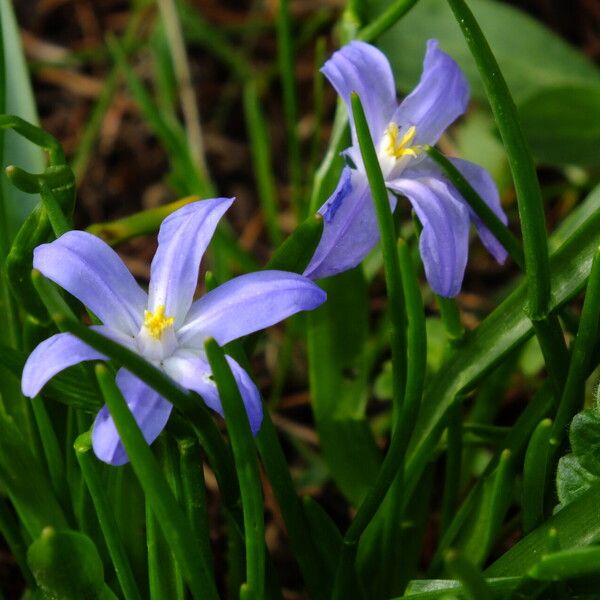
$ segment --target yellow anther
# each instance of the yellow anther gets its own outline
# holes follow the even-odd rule
[[[402,137],[398,140],[400,131],[397,123],[391,122],[386,129],[385,134],[385,139],[386,143],[383,151],[389,156],[399,159],[405,156],[415,157],[419,153],[423,151],[422,146],[409,146],[416,136],[416,126],[409,127]]]
[[[158,340],[160,339],[165,329],[172,326],[176,318],[165,316],[165,305],[159,305],[154,313],[148,310],[144,311],[144,325],[148,330],[151,336]]]

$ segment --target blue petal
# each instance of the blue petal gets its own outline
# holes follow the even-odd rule
[[[397,104],[394,80],[389,62],[384,54],[375,47],[363,42],[354,41],[335,52],[323,67],[322,71],[345,102],[350,118],[353,136],[355,140],[354,128],[352,120],[351,97],[352,92],[356,92],[361,100],[372,137],[378,143],[391,119]]]
[[[210,366],[207,361],[181,349],[173,356],[164,361],[165,371],[177,382],[182,386],[198,393],[209,407],[224,417],[223,410],[217,388],[212,376]],[[253,435],[258,434],[262,421],[263,410],[259,390],[244,369],[231,357],[225,356],[236,381],[244,403]]]
[[[399,179],[387,183],[388,187],[398,193],[406,196],[411,203],[423,227],[419,245],[426,276],[433,291],[441,296],[450,297],[457,295],[461,288],[468,255],[469,230],[470,226],[468,209],[457,196],[456,191],[438,179],[424,178],[419,180]]]
[[[297,274],[274,270],[250,273],[233,279],[213,290],[194,303],[183,326],[177,333],[180,346],[202,349],[204,338],[211,336],[221,345],[248,334],[268,327],[300,311],[314,309],[325,301],[327,295],[321,289],[308,279]]]
[[[105,356],[88,346],[70,333],[59,333],[41,342],[33,351],[28,358],[24,366],[21,383],[23,394],[28,397],[35,397],[48,381],[56,374],[69,367],[84,361],[93,360],[109,360]]]
[[[398,108],[392,120],[403,127],[415,125],[416,129],[414,144],[435,144],[447,127],[466,111],[469,98],[469,88],[467,80],[457,63],[449,56],[438,48],[438,40],[428,40],[422,75],[419,84],[404,100]]]
[[[490,174],[482,167],[469,161],[455,158],[449,158],[454,165],[469,182],[498,218],[504,225],[508,225],[508,218],[501,205],[499,193],[496,185]],[[469,208],[470,216],[477,229],[479,237],[486,248],[494,257],[498,263],[503,264],[506,259],[508,254],[506,250],[470,207]]]
[[[147,295],[138,285],[133,277],[119,257],[107,244],[95,236],[83,231],[70,231],[51,243],[38,246],[34,251],[33,266],[77,298],[85,305],[107,326],[128,335],[135,335],[139,332],[147,302]]]
[[[196,287],[200,262],[220,219],[233,202],[233,198],[217,198],[194,202],[179,209],[164,220],[161,226],[158,237],[159,245],[151,265],[148,308],[154,312],[161,305],[165,305],[165,315],[175,317],[175,328],[181,325],[191,305]]]
[[[328,213],[330,218],[325,220],[322,238],[309,264],[304,272],[304,276],[314,279],[332,276],[357,266],[377,243],[379,239],[379,231],[371,194],[366,177],[357,171],[352,171],[352,188],[342,197],[340,190],[343,186],[339,185],[332,198],[319,209],[320,214]],[[333,200],[337,208],[332,215],[328,205]],[[391,197],[390,202],[393,209],[397,201]]]
[[[151,388],[128,371],[122,368],[117,373],[116,382],[148,444],[152,443],[164,428],[171,413],[172,405]],[[93,425],[92,444],[96,456],[101,460],[115,466],[122,465],[129,461],[112,418],[106,406],[104,406],[97,415]]]
[[[403,178],[412,179],[417,179],[425,177],[433,177],[441,180],[452,189],[456,197],[468,208],[471,220],[475,225],[482,243],[501,265],[507,259],[507,252],[504,248],[471,208],[466,201],[446,177],[440,167],[427,157],[414,167],[407,169],[403,172]],[[448,158],[469,182],[503,224],[508,224],[508,218],[502,208],[497,187],[489,173],[482,167],[471,162],[456,158]]]
[[[351,175],[352,169],[348,167],[344,167],[337,187],[333,194],[319,210],[318,212],[322,215],[326,223],[332,222],[337,211],[345,198],[351,193],[352,189]]]

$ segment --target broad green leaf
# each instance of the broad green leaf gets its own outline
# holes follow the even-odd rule
[[[112,594],[107,594],[104,581],[104,568],[99,554],[92,540],[84,534],[74,531],[58,531],[48,526],[28,549],[28,562],[38,584],[47,598],[60,598],[64,600],[79,600],[83,598],[90,600],[101,600],[116,597]]]
[[[600,165],[600,85],[579,84],[581,85],[566,85],[542,89],[525,100],[519,107],[519,112],[523,129],[535,158],[540,162],[555,165]]]
[[[568,453],[559,460],[556,477],[557,481],[557,495],[562,507],[568,505],[598,482],[598,478],[591,473],[582,465],[577,456]]]
[[[545,87],[569,84],[588,84],[600,81],[600,71],[587,59],[534,19],[507,4],[488,0],[470,0],[469,4],[491,47],[517,103]],[[406,93],[417,83],[421,72],[426,40],[433,38],[438,39],[442,49],[450,54],[465,71],[471,84],[473,96],[479,99],[486,98],[477,70],[458,25],[446,2],[438,0],[422,0],[393,28],[381,38],[380,45],[391,61],[399,88]],[[374,0],[373,6],[380,11],[390,0]]]
[[[321,282],[328,295],[328,301],[319,308],[308,314],[308,341],[312,405],[323,453],[334,480],[342,492],[353,504],[357,504],[373,483],[380,464],[380,456],[365,415],[367,392],[366,344],[368,327],[367,314],[367,292],[363,274],[360,269],[356,269]]]
[[[454,353],[441,368],[439,373],[431,382],[426,391],[419,417],[416,422],[407,457],[407,477],[413,485],[429,459],[444,426],[445,413],[456,398],[471,390],[489,371],[532,334],[532,327],[523,310],[526,300],[526,286],[522,282],[481,324],[468,338],[464,346]],[[551,257],[552,309],[564,304],[582,288],[589,275],[593,257],[600,242],[600,209],[593,214],[586,221]]]
[[[600,476],[600,416],[596,410],[584,410],[577,414],[570,425],[569,436],[572,452],[576,455],[583,466],[599,478]]]
[[[462,586],[457,580],[443,580],[439,579],[433,580],[425,579],[411,581],[403,597],[409,597],[415,600],[432,600],[436,599],[443,600],[448,598],[450,593],[457,592],[462,599]],[[488,584],[499,597],[504,597],[517,588],[522,581],[522,577],[507,577],[505,578],[495,578],[486,580]]]
[[[4,167],[13,164],[31,172],[41,172],[44,167],[44,158],[42,150],[10,131],[5,133],[4,138],[2,169],[0,173],[3,211],[0,219],[6,218],[6,222],[0,230],[2,235],[6,232],[7,238],[0,247],[6,250],[19,227],[39,199],[35,196],[19,191],[10,184],[4,173]],[[35,124],[38,120],[28,72],[22,51],[19,32],[10,0],[0,0],[0,17],[5,66],[5,73],[2,77],[5,83],[4,111],[8,114],[15,114]]]
[[[541,526],[532,532],[514,546],[487,569],[486,576],[497,577],[526,575],[529,570],[538,562],[542,554],[548,551],[548,534],[551,529],[555,529],[557,533],[558,544],[561,549],[580,548],[596,542],[600,535],[600,485],[596,485],[549,519]]]

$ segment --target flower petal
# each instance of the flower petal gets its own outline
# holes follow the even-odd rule
[[[251,273],[234,278],[210,292],[194,303],[183,326],[177,333],[180,345],[185,347],[202,348],[204,338],[211,336],[221,345],[248,334],[268,327],[300,311],[314,309],[325,301],[326,295],[318,286],[303,276],[293,273],[272,270]]]
[[[23,369],[21,384],[23,396],[32,397],[36,396],[48,381],[55,375],[65,369],[81,362],[91,360],[108,360],[106,356],[98,352],[70,333],[60,333],[52,336],[39,344],[28,357]]]
[[[152,443],[164,428],[172,411],[172,405],[155,391],[128,371],[122,368],[117,373],[116,382],[148,444]],[[92,443],[95,454],[101,460],[112,465],[122,465],[128,462],[128,457],[118,434],[116,427],[107,407],[105,405],[97,415],[93,425]]]
[[[223,410],[216,385],[212,377],[212,373],[208,361],[181,350],[163,362],[164,369],[174,380],[182,386],[199,394],[208,406],[222,416],[224,416]],[[244,403],[253,435],[257,434],[261,426],[263,410],[259,391],[250,377],[246,372],[232,357],[226,356],[229,365],[236,381]]]
[[[84,231],[69,231],[51,243],[38,246],[34,251],[33,266],[77,298],[93,312],[103,323],[113,329],[131,335],[137,334],[140,328],[147,302],[147,295],[139,286],[118,255],[104,242],[95,236]]]
[[[322,71],[345,102],[350,118],[353,138],[356,142],[352,117],[351,98],[352,92],[356,92],[361,100],[373,139],[377,143],[382,136],[397,105],[395,85],[389,61],[383,53],[372,45],[358,41],[354,41],[335,52],[323,67]]]
[[[468,255],[469,226],[470,226],[468,209],[458,197],[455,190],[442,181],[434,178],[424,178],[419,180],[399,179],[388,183],[388,188],[407,197],[411,203],[423,227],[419,243],[421,255],[427,279],[433,291],[442,296],[451,297],[459,293],[462,283]]]
[[[454,165],[469,182],[498,218],[504,225],[508,225],[508,218],[501,205],[499,193],[496,184],[486,169],[472,162],[455,158],[449,158]],[[507,257],[508,253],[504,247],[469,206],[470,217],[477,229],[480,239],[489,252],[493,255],[497,262],[503,264]]]
[[[151,273],[148,308],[153,312],[161,305],[165,305],[165,315],[175,317],[175,328],[182,323],[191,305],[197,283],[200,261],[214,233],[220,219],[233,202],[234,198],[216,198],[203,200],[186,205],[173,213],[162,222],[158,237],[159,245],[151,265]]]
[[[410,167],[403,172],[402,177],[408,179],[419,179],[425,177],[432,177],[444,181],[455,193],[455,198],[459,199],[469,210],[470,218],[475,225],[482,243],[501,265],[507,259],[507,251],[471,208],[463,197],[447,178],[439,165],[429,158],[426,157],[414,167]],[[448,158],[453,164],[469,182],[502,223],[507,224],[508,218],[501,205],[498,189],[491,175],[482,167],[472,162],[456,158]]]
[[[469,98],[469,89],[468,82],[458,64],[448,55],[439,49],[437,40],[429,40],[420,81],[416,88],[407,96],[398,108],[392,119],[399,125],[405,127],[414,125],[416,129],[414,144],[435,144],[445,129],[461,115],[466,111]]]
[[[318,211],[324,215],[324,228],[320,242],[309,264],[303,274],[313,280],[334,275],[355,267],[360,263],[379,240],[379,231],[372,198],[366,177],[357,171],[352,171],[352,184],[349,190],[344,181],[344,172],[338,187],[332,196]],[[390,201],[393,210],[397,200],[392,197]]]

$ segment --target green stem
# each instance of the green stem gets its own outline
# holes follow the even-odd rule
[[[57,238],[73,228],[65,216],[52,190],[44,182],[40,186],[40,194],[54,233]]]
[[[52,422],[46,410],[43,400],[38,395],[31,400],[32,410],[39,432],[48,468],[49,477],[56,495],[65,510],[70,510],[69,494],[64,462],[57,437],[53,427]]]
[[[393,379],[393,400],[397,424],[400,417],[400,409],[404,401],[404,393],[403,384],[406,380],[406,362],[405,347],[406,343],[405,324],[405,305],[396,240],[396,234],[389,196],[366,119],[361,101],[357,94],[353,92],[351,101],[357,136],[375,207],[380,233],[390,317]]]
[[[426,152],[442,169],[446,175],[480,219],[504,247],[513,260],[520,268],[524,268],[524,259],[523,250],[519,241],[505,224],[501,221],[460,172],[443,154],[433,147],[427,147]]]
[[[566,378],[552,430],[551,443],[556,453],[565,434],[567,426],[583,400],[583,388],[593,354],[594,348],[598,340],[598,334],[600,315],[600,248],[596,251],[593,261],[582,309],[578,331],[573,343],[571,357]]]
[[[529,533],[543,522],[545,510],[545,489],[548,476],[548,470],[549,446],[553,422],[549,419],[543,419],[538,425],[532,435],[525,455],[523,471],[522,510],[523,533]]]
[[[446,567],[461,583],[463,588],[463,592],[467,600],[493,600],[494,596],[481,571],[474,565],[466,559],[459,555],[456,550],[451,549],[446,552],[445,559]]]
[[[0,115],[0,129],[12,129],[31,142],[47,151],[49,155],[49,161],[51,165],[62,165],[66,164],[64,153],[61,144],[50,134],[44,130],[26,121],[19,117],[11,115]]]
[[[180,468],[183,496],[183,502],[188,519],[191,525],[191,529],[197,543],[207,557],[212,558],[210,542],[210,531],[203,464],[200,445],[195,438],[187,437],[177,440],[180,457]]]
[[[255,80],[249,80],[244,87],[243,101],[246,124],[252,150],[252,156],[258,195],[270,240],[273,246],[277,248],[281,243],[281,232],[278,221],[277,200],[277,195],[273,172],[269,142],[269,132],[260,105]]]
[[[543,203],[534,163],[519,122],[517,110],[507,85],[496,60],[477,22],[464,0],[447,0],[456,18],[477,65],[501,136],[505,145],[516,191],[523,237],[525,266],[528,290],[528,310],[531,320],[541,320],[547,315],[550,298],[550,273]]]
[[[74,444],[75,453],[86,484],[91,496],[101,529],[125,600],[141,600],[141,596],[119,532],[118,527],[104,483],[98,471],[95,460],[91,452],[91,434],[87,432],[78,437]]]
[[[310,527],[301,501],[296,492],[283,450],[277,438],[277,433],[267,410],[265,411],[261,428],[256,440],[264,468],[274,493],[283,518],[292,549],[305,582],[310,598],[317,600],[324,600],[329,597],[327,590],[328,582],[321,563],[314,539],[310,534]]]
[[[447,430],[447,445],[446,460],[444,478],[444,486],[442,500],[442,513],[441,528],[443,533],[447,530],[456,512],[457,502],[460,490],[460,481],[463,443],[462,438],[463,429],[462,425],[461,402],[455,402],[448,411]]]
[[[222,350],[213,338],[208,338],[205,342],[206,353],[219,393],[229,434],[239,481],[244,521],[246,556],[246,581],[248,588],[257,600],[265,597],[265,562],[266,550],[264,536],[264,519],[262,491],[255,446],[245,407],[236,382]]]
[[[300,145],[297,128],[298,120],[298,107],[296,91],[294,47],[291,28],[291,19],[288,0],[278,0],[277,22],[278,62],[282,86],[288,146],[292,191],[292,205],[296,212],[296,217],[301,217],[303,213],[299,204],[301,181],[302,174]]]
[[[440,316],[445,328],[450,345],[455,348],[461,345],[464,340],[466,331],[462,322],[459,308],[455,298],[448,298],[435,295],[440,309]]]
[[[113,378],[114,377],[105,365],[99,364],[94,368],[105,401],[135,473],[144,491],[147,500],[180,567],[194,598],[218,600],[218,595],[209,562],[193,539],[189,534],[189,525],[160,469],[156,460]]]
[[[370,23],[361,29],[357,35],[357,39],[367,42],[371,42],[375,40],[397,23],[416,4],[418,0],[396,0],[380,15]]]

